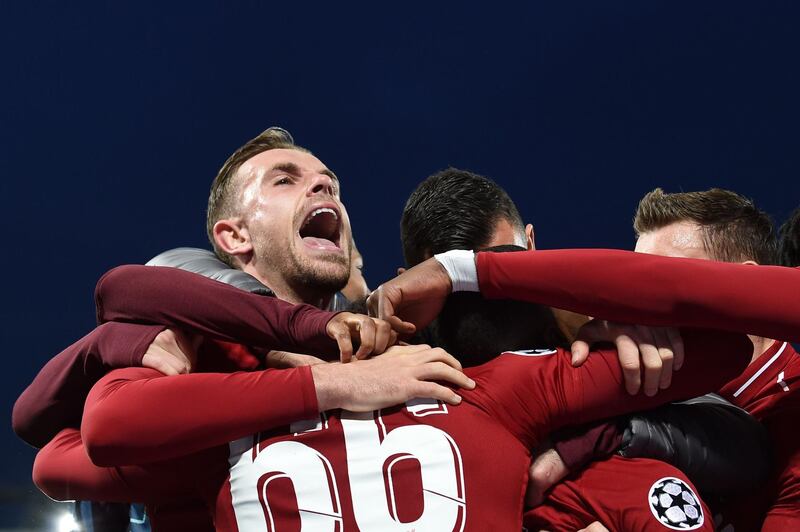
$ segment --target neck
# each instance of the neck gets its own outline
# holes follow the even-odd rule
[[[758,359],[764,352],[768,350],[770,346],[774,343],[774,340],[767,338],[750,335],[748,335],[750,339],[754,346],[753,356],[751,360],[751,363]]]
[[[246,265],[241,269],[251,275],[273,291],[276,297],[284,301],[294,304],[308,304],[321,309],[327,308],[333,295],[328,293],[322,295],[318,290],[314,290],[307,286],[293,286],[289,283],[281,276],[275,276],[263,275],[259,272],[251,265]]]

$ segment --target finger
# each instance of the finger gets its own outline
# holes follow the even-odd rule
[[[605,331],[606,322],[592,320],[582,326],[577,333],[576,338],[571,347],[572,359],[572,363],[573,367],[578,367],[586,361],[589,355],[591,346],[598,341],[599,337],[608,336],[606,335],[598,334],[598,326]]]
[[[619,360],[623,375],[626,391],[631,395],[636,395],[641,388],[641,369],[639,353],[639,348],[632,338],[626,335],[621,335],[616,338],[616,344]]]
[[[329,322],[329,334],[337,343],[340,353],[340,362],[345,363],[352,361],[353,349],[352,340],[349,330],[345,324],[338,322],[335,323]]]
[[[590,346],[586,341],[582,340],[577,340],[572,343],[571,348],[571,363],[573,367],[578,367],[582,365],[588,358],[590,350]]]
[[[416,377],[425,380],[432,380],[452,383],[460,388],[471,389],[475,388],[475,382],[462,372],[442,362],[431,362],[420,367]]]
[[[391,316],[385,319],[391,326],[393,330],[400,334],[407,335],[411,335],[416,331],[416,327],[413,323],[404,321],[396,316]]]
[[[375,341],[373,351],[376,355],[382,353],[394,342],[391,343],[393,331],[389,323],[383,320],[374,320],[373,324],[375,328]],[[394,334],[396,340],[396,333],[395,335]]]
[[[643,382],[642,387],[645,395],[649,397],[655,396],[658,391],[663,368],[663,364],[656,346],[649,340],[647,341],[641,341],[638,346],[641,356],[643,368]]]
[[[674,360],[674,355],[665,330],[660,328],[653,331],[655,340],[662,366],[659,383],[659,389],[668,389],[671,383]]]
[[[392,304],[389,300],[385,293],[385,290],[382,285],[377,291],[377,300],[376,304],[377,314],[376,318],[385,319],[394,315],[394,309]]]
[[[167,357],[146,352],[142,360],[142,366],[158,371],[167,376],[178,374],[178,370],[166,362]]]
[[[399,343],[399,336],[394,330],[390,328],[389,337],[387,348],[391,346],[396,345]]]
[[[371,292],[366,301],[368,314],[371,317],[378,317],[378,301],[381,295],[382,289],[382,285]]]
[[[354,325],[355,330],[358,331],[360,342],[359,348],[355,355],[356,359],[362,359],[367,357],[373,352],[375,345],[376,327],[372,319],[367,317],[361,317]]]
[[[585,528],[578,531],[579,532],[610,532],[607,528],[599,522],[595,521],[589,525]]]
[[[461,363],[454,357],[441,348],[433,348],[418,354],[419,362],[423,363],[439,361],[444,363],[459,371],[463,369]]]
[[[436,383],[431,382],[419,381],[411,390],[411,397],[428,398],[445,402],[452,405],[456,405],[460,404],[462,400],[461,396],[456,393],[451,389]]]
[[[680,370],[683,365],[685,356],[684,345],[680,331],[680,330],[673,328],[666,328],[665,331],[669,340],[669,342],[672,348],[674,358],[673,365],[673,370],[676,371]]]
[[[412,344],[403,343],[403,344],[394,346],[384,353],[385,356],[407,356],[424,351],[432,350],[430,346],[425,344]],[[423,363],[424,361],[419,362]]]

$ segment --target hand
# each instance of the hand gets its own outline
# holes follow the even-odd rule
[[[429,324],[440,312],[448,295],[452,292],[452,283],[445,269],[435,258],[431,258],[405,271],[393,279],[379,286],[368,298],[367,303],[370,315],[389,321],[392,325],[393,329],[403,334],[412,334],[416,330]]]
[[[454,386],[469,389],[475,388],[475,382],[464,374],[460,363],[442,349],[433,349],[426,345],[404,345],[392,347],[380,356],[347,364],[332,363],[315,365],[311,369],[315,384],[320,411],[341,408],[355,412],[367,412],[403,403],[413,398],[431,398],[457,406],[462,398],[451,389],[436,382],[449,383]]]
[[[362,359],[372,354],[381,354],[390,346],[396,343],[398,335],[387,321],[370,317],[365,315],[347,312],[341,312],[333,317],[328,323],[326,329],[329,336],[336,341],[339,347],[341,362],[345,363],[353,360],[353,340],[359,341],[360,345],[355,355],[355,359]]]
[[[579,532],[610,532],[607,528],[599,522],[595,521],[589,525],[585,528],[578,531]]]
[[[581,328],[578,334],[578,338],[572,345],[572,364],[576,367],[584,363],[589,353],[589,346],[602,342],[614,342],[616,346],[625,381],[626,390],[633,396],[642,388],[641,368],[643,364],[644,382],[643,388],[646,396],[654,396],[660,389],[667,389],[671,385],[672,372],[680,369],[684,360],[684,348],[682,338],[678,330],[673,328],[650,327],[612,323],[602,320],[592,320]]]
[[[265,359],[267,367],[281,369],[294,368],[304,366],[310,366],[327,362],[319,358],[309,355],[273,350],[268,352]]]
[[[545,495],[553,486],[559,482],[569,474],[569,470],[555,449],[551,448],[547,448],[536,456],[529,469],[529,480],[525,498],[526,508],[532,508],[538,506],[543,502]]]
[[[142,366],[157,370],[166,375],[173,375],[190,373],[196,361],[196,351],[203,337],[195,335],[191,337],[179,330],[165,329],[157,335],[146,351],[142,361]]]

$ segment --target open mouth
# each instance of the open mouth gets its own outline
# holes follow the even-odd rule
[[[326,207],[319,207],[312,210],[305,219],[299,231],[299,235],[306,246],[315,249],[334,251],[340,251],[340,231],[341,225],[339,213],[334,208]]]

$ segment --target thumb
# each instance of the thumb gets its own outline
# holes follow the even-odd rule
[[[573,367],[578,367],[582,365],[587,359],[589,354],[589,343],[583,340],[575,340],[571,346],[571,363]]]

